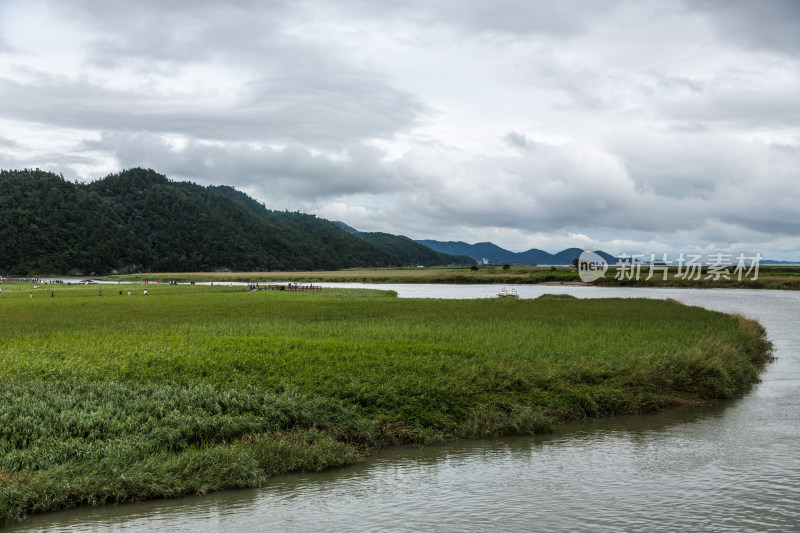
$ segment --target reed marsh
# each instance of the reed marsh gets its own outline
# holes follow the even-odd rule
[[[32,513],[77,506],[117,503],[261,485],[270,476],[297,470],[314,471],[353,463],[380,446],[408,443],[436,443],[452,439],[546,432],[569,420],[643,412],[740,395],[756,382],[770,350],[763,328],[751,320],[666,301],[631,299],[448,300],[398,299],[391,291],[247,292],[243,287],[146,285],[32,286],[5,283],[0,298],[0,524],[17,521]]]

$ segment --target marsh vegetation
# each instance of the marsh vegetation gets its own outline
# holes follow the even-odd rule
[[[753,384],[770,353],[763,328],[751,320],[665,301],[631,299],[449,300],[397,299],[391,291],[246,292],[243,287],[150,285],[147,297],[141,284],[105,286],[51,286],[31,292],[28,284],[3,284],[0,309],[0,523],[16,522],[28,514],[81,505],[109,504],[261,485],[272,475],[299,470],[314,471],[353,463],[380,446],[408,443],[435,444],[449,439],[548,432],[564,421],[642,412],[739,395]]]
[[[150,273],[110,276],[104,279],[126,281],[155,280],[177,280],[187,282],[298,282],[307,283],[330,282],[474,284],[530,284],[549,283],[583,284],[577,270],[571,267],[508,265],[500,266],[489,265],[478,267],[385,268],[349,269],[330,271],[223,272],[184,273]],[[734,288],[800,290],[800,266],[766,265],[760,267],[757,279],[751,274],[739,280],[735,274],[727,279],[707,279],[705,274],[698,279],[685,279],[678,277],[677,267],[670,267],[665,281],[662,273],[658,272],[648,281],[648,269],[644,266],[638,279],[617,279],[617,267],[611,266],[604,277],[586,285],[603,286],[700,288]]]

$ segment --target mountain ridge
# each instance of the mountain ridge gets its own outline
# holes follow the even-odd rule
[[[554,254],[535,248],[522,252],[512,252],[490,242],[482,242],[471,244],[461,241],[440,241],[429,239],[424,239],[415,241],[440,252],[468,256],[479,262],[485,259],[490,263],[514,263],[540,265],[571,265],[574,259],[579,257],[584,250],[577,248],[568,248]],[[610,264],[616,264],[618,258],[600,250],[594,251]]]

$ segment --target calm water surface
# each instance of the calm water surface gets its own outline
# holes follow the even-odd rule
[[[608,297],[674,298],[688,304],[750,316],[765,324],[777,358],[763,373],[763,381],[742,399],[720,403],[706,408],[673,410],[660,414],[574,424],[550,436],[460,442],[441,447],[387,449],[356,466],[324,473],[282,476],[261,489],[105,508],[74,510],[35,517],[12,531],[344,531],[800,531],[800,292],[780,291],[603,288],[554,286],[514,286],[524,299],[547,293],[567,293],[583,298]],[[379,285],[397,291],[401,297],[474,298],[494,296],[502,286]]]

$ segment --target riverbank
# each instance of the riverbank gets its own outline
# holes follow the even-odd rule
[[[394,268],[355,269],[333,271],[283,272],[220,272],[198,273],[156,273],[107,276],[102,279],[132,282],[150,280],[189,282],[243,282],[248,283],[287,282],[308,283],[331,282],[387,283],[494,284],[516,285],[549,283],[583,284],[577,270],[571,267],[538,267],[509,265],[507,269],[499,266],[481,266],[474,270],[470,267]],[[616,267],[610,267],[605,276],[585,285],[591,286],[646,287],[766,289],[779,290],[800,290],[800,267],[767,265],[759,268],[757,280],[752,272],[747,276],[727,275],[728,279],[702,274],[699,279],[685,279],[678,277],[677,267],[670,267],[665,280],[661,271],[648,280],[647,268],[642,268],[640,274],[632,279],[628,279],[618,274]],[[624,276],[630,276],[630,272],[626,271]]]
[[[762,328],[752,321],[665,301],[626,300],[456,301],[395,299],[387,292],[323,291],[319,293],[247,292],[241,287],[150,285],[147,297],[140,285],[114,287],[100,297],[98,287],[60,287],[33,294],[11,285],[0,296],[2,316],[15,317],[0,324],[0,353],[2,442],[0,515],[4,524],[30,513],[80,505],[105,504],[261,485],[270,475],[297,470],[318,470],[352,463],[382,445],[411,442],[428,443],[454,438],[546,432],[564,421],[626,413],[636,413],[742,394],[754,381],[769,352]]]

